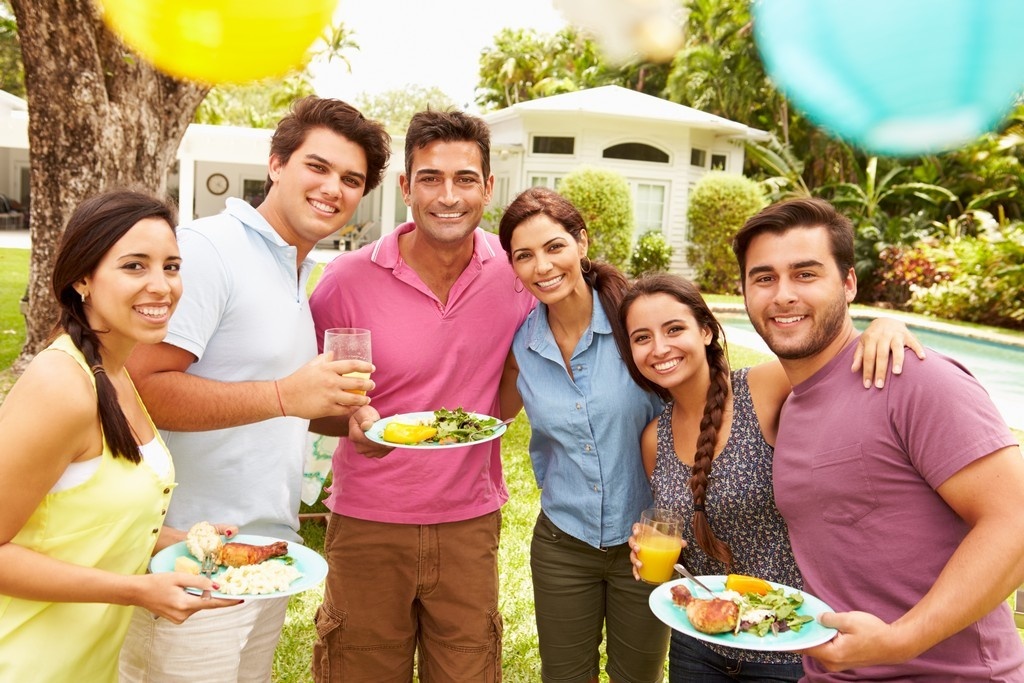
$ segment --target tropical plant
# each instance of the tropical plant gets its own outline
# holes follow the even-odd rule
[[[1,0],[0,5],[0,89],[17,96],[25,97],[25,87],[24,66],[22,62],[20,43],[18,39],[17,26],[11,9],[7,0]]]
[[[694,271],[694,279],[703,291],[717,293],[739,293],[739,271],[731,246],[732,239],[743,223],[767,204],[767,199],[760,184],[744,176],[722,172],[708,172],[695,186],[691,194],[687,214],[689,229],[688,263]]]
[[[365,117],[381,121],[392,135],[404,135],[414,113],[428,109],[443,110],[456,106],[456,102],[439,88],[435,86],[427,87],[408,83],[404,88],[390,90],[374,95],[364,93],[357,97],[355,104]]]
[[[665,94],[670,100],[762,129],[781,129],[781,139],[788,141],[788,105],[784,97],[776,91],[768,80],[752,37],[752,22],[748,0],[688,0],[684,47],[677,53],[670,67]]]
[[[910,303],[912,311],[939,317],[1024,330],[1024,297],[1020,296],[1024,288],[1024,222],[1005,226],[996,236],[982,235],[947,240],[933,245],[924,245],[922,249],[925,255],[938,265],[939,270],[947,276],[931,287],[914,289]]]
[[[769,200],[774,201],[800,197],[806,198],[813,195],[803,179],[804,164],[794,153],[791,146],[782,144],[773,133],[770,140],[764,144],[749,142],[745,145],[747,159],[758,167],[767,177],[762,178]]]
[[[293,101],[315,93],[310,77],[303,72],[296,72],[281,78],[276,78],[244,84],[228,84],[216,86],[210,91],[197,110],[194,119],[196,123],[216,125],[230,125],[257,128],[274,128],[287,113]]]
[[[921,208],[935,210],[944,203],[957,202],[957,196],[940,185],[915,181],[897,182],[909,169],[898,164],[888,163],[890,167],[879,176],[879,157],[871,156],[858,174],[858,181],[833,183],[818,189],[849,217],[854,224],[856,239],[856,270],[859,282],[858,300],[867,301],[877,286],[882,266],[880,255],[884,249],[893,245],[912,244],[929,233],[928,214]]]
[[[626,179],[620,174],[612,170],[584,166],[573,171],[563,178],[557,190],[579,210],[585,221],[590,242],[589,255],[593,258],[607,261],[622,270],[626,270],[631,251],[634,224],[631,193]]]

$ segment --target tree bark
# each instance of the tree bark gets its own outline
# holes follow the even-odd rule
[[[31,197],[31,252],[26,343],[14,369],[22,368],[45,344],[56,320],[57,308],[50,286],[53,258],[65,223],[76,206],[91,195],[117,187],[136,187],[163,195],[166,191],[166,175],[173,163],[181,138],[209,87],[170,78],[136,56],[104,24],[99,10],[91,0],[11,0],[17,23],[25,69],[29,122]]]

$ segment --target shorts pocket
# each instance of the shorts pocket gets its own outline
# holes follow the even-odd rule
[[[340,665],[336,664],[332,667],[332,651],[335,658],[340,658],[342,638],[347,616],[344,612],[339,612],[325,602],[318,609],[314,617],[316,636],[313,650],[312,669],[314,680],[318,683],[333,683],[342,681]]]
[[[831,523],[848,525],[859,521],[878,506],[878,499],[868,475],[860,443],[819,454],[815,457],[812,469],[812,484],[824,521]]]

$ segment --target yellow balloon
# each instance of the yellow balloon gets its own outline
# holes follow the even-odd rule
[[[158,68],[176,77],[213,84],[246,82],[285,74],[305,61],[307,51],[331,20],[339,0],[101,0],[105,22],[137,53]]]

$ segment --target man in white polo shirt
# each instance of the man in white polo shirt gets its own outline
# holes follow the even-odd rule
[[[362,197],[379,183],[390,154],[390,138],[379,123],[367,120],[349,104],[336,100],[311,97],[300,100],[279,124],[272,138],[266,198],[257,209],[231,197],[222,213],[179,228],[184,293],[163,344],[138,349],[127,366],[174,458],[179,483],[167,515],[167,524],[184,531],[200,521],[236,524],[241,531],[301,542],[297,533],[304,445],[310,417],[346,415],[369,400],[349,390],[372,388],[370,380],[342,377],[343,373],[372,368],[357,361],[326,362],[319,355],[305,288],[314,263],[308,256],[316,243],[347,224]],[[200,672],[203,682],[270,681],[273,656],[285,615],[287,598],[250,601],[221,611],[218,619],[192,620],[185,626],[175,626],[137,609],[121,655],[121,681],[193,681]]]

